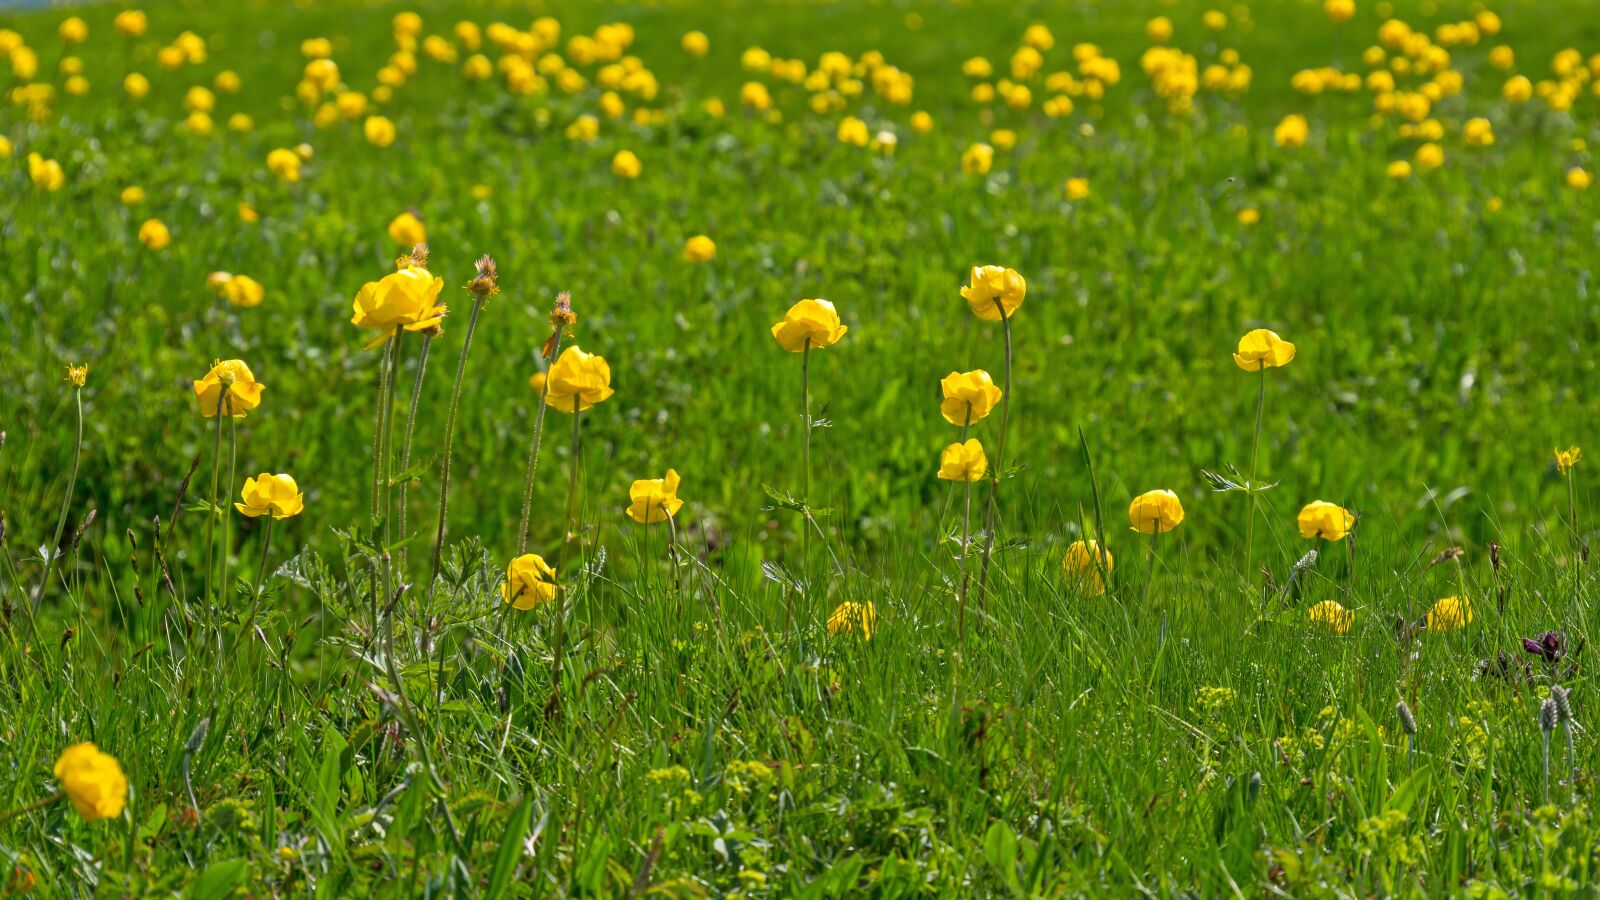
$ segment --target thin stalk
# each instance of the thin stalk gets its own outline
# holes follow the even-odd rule
[[[258,572],[251,598],[251,605],[250,610],[240,630],[238,639],[242,642],[248,640],[248,633],[258,615],[261,594],[264,584],[270,556],[270,539],[274,517],[269,513],[266,517],[266,523],[264,527],[262,551]]]
[[[218,512],[223,518],[223,540],[221,554],[222,571],[221,596],[222,605],[226,606],[231,596],[230,580],[231,562],[231,539],[232,507],[225,504],[219,507]],[[237,419],[229,416],[229,476],[228,483],[231,491],[236,483],[237,457]]]
[[[384,474],[382,463],[385,454],[384,439],[386,432],[386,413],[389,407],[387,400],[387,374],[391,355],[398,340],[399,333],[397,329],[388,339],[383,346],[383,353],[378,374],[378,396],[374,431],[372,493],[371,498],[371,517],[375,522],[381,515],[382,482]]]
[[[31,804],[0,814],[0,824],[13,819],[44,808],[52,804],[66,796],[64,792],[59,791]]]
[[[407,525],[408,509],[409,478],[405,477],[410,468],[414,430],[430,348],[435,334],[431,332],[424,332],[418,358],[406,424],[403,433],[400,469],[402,480],[399,486],[398,515],[398,529],[401,539],[401,567],[403,571],[408,569],[409,548],[409,534]]]
[[[576,502],[579,486],[581,435],[580,424],[581,412],[575,400],[571,436],[571,452],[566,517],[566,533],[561,552],[561,563],[557,568],[557,579],[563,577],[569,549],[575,539],[578,527]],[[565,637],[565,623],[567,608],[567,590],[563,587],[557,587],[556,630],[554,638],[551,676],[552,688],[549,708],[559,710]]]
[[[1259,385],[1258,400],[1246,487],[1248,507],[1247,511],[1246,554],[1244,572],[1247,584],[1252,577],[1250,573],[1253,550],[1253,532],[1256,488],[1255,481],[1259,442],[1263,419],[1266,382],[1266,368],[1264,364],[1260,369],[1261,377]]]
[[[1140,608],[1145,606],[1153,579],[1157,556],[1157,542],[1160,531],[1158,519],[1151,534],[1149,553],[1149,561],[1147,571],[1147,577],[1141,592]]]
[[[1001,423],[994,466],[991,470],[990,491],[987,505],[985,546],[981,564],[978,596],[981,605],[985,597],[987,576],[996,539],[997,494],[1000,475],[1003,468],[1010,405],[1012,397],[1013,345],[1009,317],[1002,303],[996,297],[995,304],[1001,318],[1004,337],[1004,369]]]
[[[963,478],[964,490],[964,504],[960,558],[961,580],[958,595],[958,640],[964,640],[965,626],[965,613],[970,571],[968,563],[972,498],[972,480]],[[972,404],[968,401],[963,423],[960,442],[964,444],[968,436],[972,419]]]
[[[212,600],[214,567],[216,521],[218,514],[218,499],[223,423],[223,417],[230,386],[222,383],[219,395],[217,411],[215,417],[216,422],[211,485],[209,500],[205,584],[205,597],[208,603]]]
[[[803,508],[802,537],[802,551],[799,577],[803,599],[809,600],[809,552],[810,530],[806,526],[811,522],[810,497],[811,459],[810,444],[811,420],[809,398],[809,359],[811,340],[808,335],[803,346],[801,387],[802,401],[802,456],[803,462],[801,503]],[[793,627],[793,602],[792,593],[786,591],[786,616],[784,632],[789,633]],[[807,610],[811,605],[807,601]]]
[[[1566,475],[1566,481],[1568,501],[1568,511],[1569,527],[1571,531],[1574,548],[1574,552],[1578,554],[1578,559],[1582,560],[1582,542],[1578,529],[1576,511],[1574,478],[1571,466],[1567,468]]]
[[[517,556],[523,555],[526,551],[531,521],[531,506],[541,447],[543,426],[548,403],[549,380],[547,376],[539,397],[535,417],[533,438],[529,455],[522,508],[518,531]],[[553,338],[553,347],[550,358],[555,358],[559,355],[562,338],[562,330],[558,327]]]
[[[663,502],[663,507],[669,527],[669,538],[670,542],[668,556],[674,575],[674,593],[678,602],[678,615],[681,619],[683,602],[682,597],[681,568],[679,564],[676,522],[674,516],[666,510]]]
[[[1543,803],[1547,806],[1550,802],[1550,730],[1542,730],[1542,770],[1543,792]]]
[[[63,501],[54,538],[46,550],[47,555],[39,587],[36,591],[30,605],[30,619],[40,604],[64,535],[66,523],[79,469],[83,439],[83,415],[81,395],[81,389],[74,389],[77,418],[77,426],[73,457],[67,488]]]
[[[446,536],[447,511],[453,440],[466,365],[475,329],[481,312],[487,300],[486,295],[474,295],[473,306],[464,338],[447,418],[442,464],[440,506],[429,587],[437,580],[441,568],[443,544]]]

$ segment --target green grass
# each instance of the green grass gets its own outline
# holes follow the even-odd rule
[[[547,4],[568,37],[623,20],[660,87],[658,125],[606,121],[590,144],[563,136],[573,118],[598,110],[599,90],[517,97],[429,59],[380,111],[398,125],[394,147],[367,145],[358,120],[318,129],[294,96],[304,38],[327,36],[349,87],[369,92],[390,52],[392,4],[150,4],[151,33],[123,48],[108,6],[85,7],[87,97],[60,96],[39,121],[6,104],[0,130],[16,147],[0,164],[0,433],[0,685],[0,815],[51,797],[59,752],[84,739],[119,757],[132,789],[123,818],[88,824],[62,802],[0,821],[0,880],[41,894],[626,895],[633,885],[680,895],[1221,895],[1524,894],[1594,883],[1591,743],[1580,733],[1575,785],[1555,733],[1549,806],[1543,803],[1539,701],[1559,681],[1587,725],[1587,639],[1596,629],[1590,460],[1574,469],[1577,535],[1551,449],[1590,442],[1596,414],[1595,192],[1565,187],[1569,167],[1595,170],[1592,86],[1568,113],[1503,100],[1488,48],[1505,42],[1536,81],[1559,49],[1600,47],[1594,1],[1499,3],[1503,34],[1451,52],[1465,90],[1436,104],[1446,165],[1400,181],[1384,170],[1417,149],[1363,92],[1304,98],[1289,86],[1296,69],[1332,64],[1357,73],[1382,20],[1370,2],[1339,28],[1308,2],[1255,3],[1217,36],[1200,26],[1205,3],[1181,3]],[[358,288],[394,269],[389,220],[418,209],[450,310],[420,393],[407,535],[388,523],[398,602],[380,602],[383,529],[369,516],[380,356],[349,318]],[[951,370],[1003,370],[1000,326],[976,320],[958,293],[971,266],[994,262],[1024,273],[996,568],[957,637],[959,495],[933,475],[955,430],[938,416],[938,379]],[[514,548],[538,397],[529,387],[557,291],[572,292],[578,344],[609,359],[617,395],[582,416],[581,541],[565,549],[570,417],[548,413],[529,548],[567,566],[560,707],[550,704],[557,607],[507,614],[498,590]],[[218,358],[244,358],[267,388],[262,406],[238,423],[237,476],[290,471],[306,493],[306,513],[274,525],[263,608],[250,620],[262,522],[232,515],[229,598],[206,601],[206,511],[216,436],[188,386]],[[1072,68],[1071,45],[1091,40],[1121,63],[1122,80],[1063,120],[1030,110],[974,103],[960,63],[977,54],[1005,64],[1034,20],[1055,32],[1044,73]],[[812,114],[803,88],[740,70],[739,52],[757,44],[784,58],[876,51],[917,80],[906,107],[867,94],[841,113]],[[1234,47],[1255,74],[1247,94],[1198,94],[1191,116],[1171,116],[1139,67],[1146,19],[1160,13],[1202,67]],[[800,297],[833,299],[850,333],[811,357],[812,498],[825,546],[779,498],[801,493],[800,357],[779,350],[768,329]],[[1267,374],[1254,553],[1245,567],[1245,496],[1213,492],[1204,474],[1248,466],[1259,383],[1230,357],[1240,334],[1269,326],[1299,346],[1293,364]],[[461,385],[444,578],[428,584],[448,405],[471,302],[463,288],[482,253],[498,261],[502,293],[483,310]],[[627,521],[628,484],[671,467],[684,477],[675,572],[666,528]],[[1109,594],[1089,597],[1060,575],[1065,546],[1099,530],[1116,558]],[[1125,526],[1130,498],[1156,487],[1177,491],[1189,515],[1156,549]],[[1316,498],[1360,515],[1351,545],[1304,541],[1293,516]],[[528,27],[537,13],[462,2],[418,4],[430,35],[464,19]],[[183,93],[229,68],[243,90],[218,96],[213,136],[185,133]],[[60,10],[5,14],[55,82]],[[1407,633],[1439,597],[1469,596],[1475,620],[1461,631]],[[213,270],[251,275],[267,288],[259,308],[234,309],[205,287]],[[1003,126],[1020,137],[985,176],[960,171],[961,151]],[[208,39],[207,62],[163,73],[154,53],[186,27]],[[826,634],[825,617],[843,601],[875,604],[872,640]],[[900,136],[892,158],[835,139],[844,114]],[[316,151],[298,185],[276,180],[266,154],[307,141]],[[1356,611],[1349,635],[1311,628],[1304,610],[1328,598]],[[1474,6],[1396,4],[1418,30],[1471,17]],[[739,110],[739,86],[753,77],[770,83],[781,123]],[[70,494],[78,404],[63,367],[88,362],[81,466]],[[28,152],[60,160],[67,184],[50,194],[29,186]],[[1569,657],[1547,667],[1517,639],[1563,629]],[[64,499],[69,546],[29,613]],[[1272,126],[1296,111],[1312,124],[1305,147],[1275,147]],[[150,216],[171,226],[172,246],[154,254],[135,235]],[[1494,146],[1465,147],[1460,125],[1474,115],[1494,122]],[[713,262],[683,262],[684,239],[704,232],[718,243]],[[117,86],[129,68],[149,74],[154,90],[134,103]],[[691,60],[677,44],[693,28],[710,35],[711,55]],[[1403,698],[1420,723],[1411,755],[1394,709]],[[620,149],[643,160],[639,179],[611,175]],[[1504,650],[1514,677],[1474,674]],[[993,457],[999,415],[973,426]],[[1092,193],[1070,202],[1062,184],[1081,175]],[[255,118],[250,134],[224,127],[235,111]],[[934,116],[929,135],[908,127],[914,109]]]

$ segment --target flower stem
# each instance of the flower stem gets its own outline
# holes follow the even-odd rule
[[[223,539],[221,552],[222,578],[220,587],[222,604],[226,606],[231,597],[230,579],[231,561],[231,539],[232,507],[224,504],[219,506],[218,512],[223,518]],[[237,443],[237,419],[229,416],[229,477],[228,481],[230,494],[236,481]]]
[[[1247,511],[1246,552],[1244,572],[1247,583],[1251,577],[1250,571],[1253,552],[1253,532],[1256,488],[1255,481],[1259,443],[1263,418],[1266,383],[1266,368],[1264,364],[1260,369],[1261,377],[1259,385],[1258,399],[1246,488],[1248,506]]]
[[[561,563],[557,567],[557,579],[563,577],[569,549],[576,538],[578,527],[577,499],[579,486],[581,439],[580,419],[581,412],[575,400],[571,436],[571,451],[568,492],[566,508],[566,533],[561,552]],[[564,586],[558,588],[551,677],[552,689],[548,709],[559,711],[565,637],[568,589]]]
[[[401,550],[401,571],[408,571],[409,535],[407,528],[409,483],[411,479],[406,476],[410,467],[414,428],[431,344],[435,334],[425,331],[422,339],[406,423],[403,436],[400,469],[402,480],[399,486],[398,515],[398,528],[402,543]]]
[[[517,556],[523,555],[526,551],[531,521],[531,506],[541,447],[543,426],[548,404],[548,393],[549,385],[547,376],[539,397],[535,417],[533,437],[529,455],[521,515],[517,535]],[[559,355],[562,336],[561,328],[557,328],[554,335],[550,358],[555,358]]]
[[[230,387],[226,384],[221,384],[217,408],[211,486],[209,500],[206,561],[205,574],[205,598],[209,603],[213,596],[213,585],[216,527],[216,519],[219,514],[218,499],[223,423],[223,416]]]
[[[1142,589],[1140,605],[1141,609],[1145,606],[1153,579],[1157,556],[1157,542],[1160,531],[1159,518],[1153,524],[1149,552],[1149,560],[1146,580]]]
[[[964,506],[960,552],[961,581],[958,596],[958,640],[964,640],[966,603],[969,584],[970,570],[968,563],[972,498],[972,480],[964,478]],[[969,400],[966,407],[966,414],[963,422],[960,442],[964,445],[968,436],[972,419],[972,405]]]
[[[440,505],[430,584],[437,580],[441,566],[443,545],[446,535],[447,509],[453,439],[466,364],[476,326],[487,297],[475,294],[472,311],[464,338],[447,418],[442,463]]]
[[[801,388],[802,398],[802,486],[801,501],[803,509],[802,534],[802,550],[799,568],[802,599],[809,599],[809,536],[810,530],[807,526],[811,520],[810,499],[811,464],[811,422],[809,396],[809,360],[811,340],[808,335],[803,346]],[[793,626],[793,598],[786,593],[786,610],[785,633],[791,631]]]
[[[40,583],[30,605],[30,616],[37,611],[48,583],[52,568],[63,538],[67,519],[79,469],[83,439],[83,417],[81,389],[74,389],[77,417],[77,426],[72,465],[54,537],[50,544],[46,549],[46,557]]]
[[[1003,304],[996,297],[995,304],[1001,318],[1004,337],[1004,369],[1001,422],[994,466],[991,470],[990,489],[987,506],[985,527],[986,531],[985,546],[981,564],[978,596],[981,605],[985,597],[987,576],[996,539],[997,524],[996,520],[998,484],[1003,466],[1012,390],[1013,349],[1012,334],[1008,316]]]

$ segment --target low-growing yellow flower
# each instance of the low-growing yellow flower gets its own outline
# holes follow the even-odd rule
[[[1429,631],[1448,631],[1460,629],[1472,621],[1473,617],[1469,601],[1464,597],[1452,596],[1441,599],[1434,604],[1427,614],[1426,626]]]
[[[515,558],[507,565],[506,580],[501,587],[503,601],[520,610],[528,610],[539,604],[553,600],[558,589],[555,579],[555,571],[540,555],[529,553]]]
[[[919,110],[913,113],[909,121],[910,126],[915,133],[920,134],[929,134],[933,129],[935,124],[933,118],[928,112]]]
[[[945,420],[954,425],[974,424],[986,417],[1001,400],[1002,392],[987,371],[979,369],[963,373],[952,372],[941,380],[942,401],[940,411]]]
[[[352,324],[380,332],[367,344],[369,348],[377,346],[401,329],[409,331],[421,331],[438,325],[446,313],[446,307],[438,303],[444,281],[420,266],[408,265],[378,281],[365,284],[354,298]]]
[[[304,498],[293,477],[288,474],[262,473],[255,478],[247,478],[241,491],[241,502],[235,504],[236,510],[248,517],[269,516],[273,519],[286,519],[300,514],[304,508]]]
[[[1069,545],[1063,558],[1062,566],[1063,576],[1067,583],[1075,586],[1088,596],[1100,596],[1106,591],[1102,575],[1109,576],[1114,566],[1114,557],[1109,551],[1101,548],[1096,540],[1077,540]]]
[[[837,138],[840,142],[864,148],[869,142],[871,138],[869,127],[862,119],[852,116],[848,116],[840,121],[837,130]]]
[[[1254,329],[1239,339],[1237,350],[1233,357],[1238,367],[1246,371],[1261,371],[1268,368],[1285,366],[1294,359],[1296,352],[1295,345],[1282,339],[1274,332],[1268,329]]]
[[[863,640],[870,640],[876,628],[877,613],[872,602],[862,603],[847,601],[838,605],[829,616],[826,625],[829,635],[849,634],[853,632],[859,632]]]
[[[969,283],[961,288],[961,296],[967,300],[972,311],[978,318],[989,321],[996,321],[1013,316],[1024,300],[1027,286],[1025,278],[1015,270],[1001,266],[973,266],[969,275]]]
[[[970,145],[963,153],[961,159],[961,167],[964,172],[976,174],[987,174],[992,167],[994,152],[994,148],[989,144],[980,142]]]
[[[64,184],[65,179],[63,169],[56,160],[46,158],[37,153],[30,153],[28,157],[28,169],[31,182],[38,189],[48,192],[58,191]]]
[[[634,521],[643,524],[654,524],[664,521],[669,517],[675,518],[684,502],[676,496],[681,481],[675,470],[668,468],[664,478],[635,480],[630,487],[630,504],[625,514]]]
[[[1565,182],[1568,187],[1577,190],[1585,190],[1592,185],[1592,175],[1580,167],[1572,167],[1566,172]]]
[[[153,251],[161,251],[171,243],[171,235],[166,225],[158,219],[152,218],[145,221],[138,230],[138,239],[144,246]]]
[[[140,73],[134,72],[126,75],[122,83],[124,91],[132,98],[136,100],[142,99],[149,94],[150,84],[147,77]]]
[[[783,320],[772,326],[771,333],[783,349],[790,352],[802,352],[808,348],[817,349],[831,346],[839,341],[848,331],[848,327],[841,324],[839,316],[832,302],[824,299],[801,299],[787,311]]]
[[[975,437],[963,442],[953,443],[946,447],[941,455],[938,477],[944,480],[967,482],[976,482],[982,479],[988,470],[988,462],[986,454],[980,442]]]
[[[1416,168],[1421,171],[1428,171],[1438,168],[1444,164],[1445,156],[1442,148],[1437,143],[1429,142],[1419,146],[1414,156]]]
[[[1065,184],[1065,192],[1067,199],[1076,201],[1088,198],[1090,191],[1088,179],[1081,177],[1068,178]]]
[[[62,41],[68,44],[75,44],[84,42],[88,36],[89,30],[85,20],[74,15],[62,21],[58,27],[58,35]]]
[[[1328,19],[1336,23],[1346,22],[1354,17],[1356,10],[1355,0],[1325,0],[1323,7],[1324,13]]]
[[[1391,179],[1400,180],[1408,178],[1412,175],[1412,167],[1409,161],[1403,160],[1394,160],[1389,163],[1387,167],[1387,174]]]
[[[696,235],[689,238],[685,243],[683,251],[684,260],[691,263],[701,263],[706,262],[714,258],[716,254],[716,246],[712,239],[705,235]]]
[[[1288,148],[1297,148],[1303,146],[1307,139],[1309,132],[1308,122],[1303,115],[1291,114],[1280,121],[1274,130],[1274,141],[1278,146]]]
[[[119,196],[120,202],[126,206],[137,206],[144,202],[145,197],[145,193],[141,186],[128,186],[123,189]]]
[[[134,9],[129,9],[118,12],[113,21],[113,26],[117,33],[125,37],[138,37],[143,35],[147,29],[147,16],[142,10]]]
[[[1559,472],[1565,474],[1571,471],[1579,461],[1581,454],[1581,447],[1573,446],[1566,450],[1556,449],[1554,453],[1555,462]]]
[[[575,345],[567,348],[550,368],[547,379],[546,399],[549,406],[563,412],[573,413],[588,409],[612,396],[614,392],[610,385],[611,372],[608,363],[603,357],[583,351]]]
[[[1255,207],[1246,207],[1237,213],[1236,219],[1239,224],[1245,226],[1252,226],[1258,224],[1261,218],[1259,210]]]
[[[630,150],[621,150],[615,154],[611,162],[611,169],[614,175],[622,178],[633,179],[638,177],[642,169],[642,164],[637,156]]]
[[[301,159],[294,151],[286,148],[276,148],[267,155],[267,168],[281,180],[287,182],[298,182],[301,178]]]
[[[77,388],[81,388],[85,386],[88,375],[89,368],[87,364],[80,365],[68,365],[67,370],[66,380]]]
[[[1129,507],[1128,514],[1132,529],[1146,535],[1170,532],[1183,522],[1185,514],[1178,496],[1170,490],[1152,490],[1135,497]]]
[[[1159,16],[1149,20],[1146,24],[1145,31],[1148,38],[1155,43],[1162,44],[1169,40],[1173,33],[1173,24],[1170,19],[1164,16]]]
[[[1313,605],[1308,610],[1308,619],[1312,623],[1340,635],[1348,633],[1353,623],[1354,612],[1344,607],[1336,601],[1326,600]]]
[[[388,225],[388,233],[395,242],[403,247],[408,247],[427,243],[427,231],[425,225],[419,216],[411,210],[407,210],[395,217]]]
[[[94,743],[84,742],[69,747],[60,756],[54,767],[54,774],[73,807],[81,817],[89,821],[114,818],[120,816],[127,802],[128,782],[118,762],[112,755],[102,752]]]
[[[1354,525],[1355,518],[1349,511],[1334,503],[1318,500],[1308,504],[1298,513],[1297,520],[1298,528],[1304,538],[1321,538],[1328,541],[1338,541],[1344,539]]]
[[[230,304],[242,308],[251,308],[260,304],[264,298],[264,287],[257,281],[248,275],[237,275],[230,278],[221,286],[220,293]]]
[[[1468,146],[1481,147],[1493,145],[1495,141],[1492,123],[1487,118],[1475,117],[1467,121],[1463,127],[1463,139]]]
[[[683,35],[680,42],[681,47],[685,53],[697,58],[705,56],[709,50],[709,39],[702,31],[690,31]]]
[[[380,148],[390,147],[394,142],[396,137],[396,129],[394,123],[385,116],[370,116],[363,122],[363,134],[369,143]]]
[[[254,376],[247,364],[240,360],[217,361],[203,378],[192,383],[202,417],[211,418],[220,414],[239,418],[259,406],[265,385],[256,381]]]

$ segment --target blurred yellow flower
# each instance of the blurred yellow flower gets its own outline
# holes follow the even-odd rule
[[[88,821],[116,818],[124,811],[128,792],[128,783],[119,763],[114,757],[99,750],[94,743],[84,742],[69,747],[60,756],[54,767],[54,774],[73,807],[81,817]]]
[[[1245,371],[1261,371],[1267,368],[1285,366],[1295,358],[1296,350],[1295,345],[1283,340],[1274,332],[1268,329],[1254,329],[1239,339],[1237,350],[1233,358],[1237,365]]]
[[[615,154],[611,162],[611,169],[614,175],[627,179],[633,179],[638,177],[642,169],[642,165],[639,159],[631,150],[621,150]]]
[[[1311,623],[1321,626],[1336,634],[1347,634],[1353,624],[1354,612],[1344,607],[1336,601],[1326,600],[1313,605],[1308,610],[1308,618]]]
[[[1502,89],[1502,95],[1508,102],[1515,103],[1527,102],[1533,95],[1533,85],[1527,77],[1520,75],[1516,75],[1507,80]]]
[[[257,281],[246,274],[229,277],[221,287],[220,293],[230,304],[242,308],[251,308],[260,304],[264,298],[264,287]]]
[[[824,299],[801,299],[787,311],[783,320],[772,326],[771,333],[783,349],[790,352],[801,352],[809,348],[816,349],[835,345],[848,331],[848,327],[842,324],[833,303]]]
[[[1445,157],[1442,149],[1437,143],[1428,142],[1418,147],[1414,157],[1417,169],[1427,171],[1437,168],[1443,165]]]
[[[503,601],[520,610],[528,610],[539,604],[553,600],[558,589],[553,568],[539,555],[530,553],[515,558],[507,565],[506,580],[501,587]]]
[[[919,111],[913,113],[909,121],[910,126],[915,133],[920,134],[928,134],[934,129],[934,121],[931,115],[924,111]]]
[[[64,173],[59,163],[52,159],[47,159],[36,153],[30,153],[28,157],[28,169],[30,178],[35,188],[48,192],[58,191],[64,184]]]
[[[972,267],[969,274],[969,283],[961,288],[961,295],[978,318],[989,321],[998,321],[1012,317],[1025,299],[1027,286],[1024,277],[1015,270],[1002,266],[987,265]]]
[[[837,139],[842,143],[848,144],[859,147],[865,147],[871,139],[870,131],[866,123],[858,117],[849,116],[841,120],[837,129]]]
[[[259,406],[265,385],[256,381],[252,371],[242,360],[217,361],[203,378],[192,383],[201,415],[206,418],[216,417],[219,413],[237,418],[244,417],[247,412]]]
[[[1592,176],[1584,169],[1580,167],[1572,167],[1566,172],[1565,182],[1568,187],[1577,190],[1586,190],[1592,183]]]
[[[1578,462],[1581,456],[1581,447],[1573,446],[1565,450],[1556,449],[1554,453],[1555,463],[1560,473],[1565,474],[1571,471]]]
[[[1155,43],[1162,44],[1169,40],[1173,33],[1173,24],[1170,19],[1164,16],[1159,16],[1149,20],[1145,26],[1145,32],[1148,38]]]
[[[1408,178],[1412,175],[1412,166],[1407,160],[1394,160],[1389,163],[1387,167],[1387,174],[1390,179],[1401,180]]]
[[[1475,117],[1467,121],[1463,127],[1463,137],[1466,145],[1476,147],[1484,147],[1494,144],[1495,138],[1491,122],[1487,118]]]
[[[255,223],[260,221],[260,214],[254,206],[247,202],[239,202],[237,210],[239,215],[242,220],[248,223]]]
[[[145,75],[135,72],[125,76],[123,84],[124,91],[132,98],[136,100],[144,98],[149,92],[150,84]]]
[[[848,634],[859,631],[863,640],[870,640],[876,628],[877,613],[872,602],[862,603],[847,601],[838,605],[829,616],[826,622],[828,633],[832,635]]]
[[[62,41],[68,44],[75,44],[84,42],[88,38],[89,28],[83,19],[73,16],[62,21],[58,27],[58,35]]]
[[[603,357],[585,352],[575,345],[567,348],[549,369],[546,396],[548,406],[564,412],[572,413],[588,409],[612,396],[614,392],[610,385],[611,374],[609,366]]]
[[[547,374],[540,370],[529,377],[528,383],[533,392],[540,397],[544,395],[547,382]]]
[[[1246,207],[1238,212],[1236,219],[1239,224],[1245,226],[1252,226],[1259,223],[1261,217],[1258,209],[1254,207]]]
[[[294,151],[284,148],[278,148],[271,151],[267,157],[267,168],[281,180],[287,182],[298,182],[301,178],[301,159]]]
[[[1068,178],[1065,184],[1065,193],[1068,199],[1076,201],[1088,198],[1090,191],[1088,179],[1081,177]]]
[[[121,203],[126,206],[136,206],[142,204],[145,199],[145,193],[141,186],[126,186],[120,193],[119,198]]]
[[[961,159],[961,167],[964,172],[975,174],[987,174],[992,167],[994,152],[994,148],[986,143],[973,143],[963,153]]]
[[[1302,508],[1297,517],[1298,530],[1304,538],[1322,538],[1328,541],[1338,541],[1344,539],[1354,525],[1355,519],[1351,513],[1339,505],[1319,500],[1314,501]]]
[[[304,498],[293,477],[287,474],[273,474],[264,472],[254,478],[247,478],[241,491],[241,502],[235,504],[236,509],[245,516],[253,518],[267,515],[276,520],[290,518],[300,514],[304,508]]]
[[[941,380],[942,400],[940,410],[944,419],[954,425],[974,424],[985,418],[1001,400],[1002,392],[986,370],[978,369],[963,373],[952,372]]]
[[[1438,600],[1429,611],[1426,618],[1426,628],[1431,631],[1448,631],[1462,628],[1473,620],[1470,603],[1463,597],[1452,596]]]
[[[213,81],[213,85],[217,91],[230,94],[236,93],[240,90],[242,82],[240,77],[234,70],[224,70],[216,75]]]
[[[158,219],[151,218],[145,221],[138,230],[138,239],[144,246],[153,251],[160,251],[167,247],[171,241],[170,233],[166,225]]]
[[[113,23],[114,30],[120,35],[127,37],[138,37],[143,35],[147,29],[147,16],[142,10],[134,9],[120,11],[115,17]]]
[[[1323,7],[1324,13],[1328,19],[1336,23],[1345,23],[1354,17],[1356,10],[1355,0],[1325,0]]]
[[[376,147],[383,148],[391,146],[396,138],[396,129],[394,123],[385,116],[370,116],[363,122],[363,133],[367,141]]]
[[[5,136],[0,134],[0,158],[9,158],[13,152],[13,143]]]
[[[1135,497],[1129,507],[1128,514],[1132,529],[1146,535],[1169,532],[1182,523],[1185,514],[1178,496],[1170,490],[1153,490]]]
[[[367,344],[368,348],[376,347],[402,329],[409,331],[422,331],[439,325],[446,313],[446,307],[437,302],[444,282],[421,266],[407,265],[377,281],[365,284],[354,298],[352,324],[377,330],[378,334]]]
[[[1078,540],[1069,545],[1063,558],[1062,566],[1063,576],[1067,583],[1076,587],[1088,596],[1099,596],[1105,592],[1105,588],[1102,573],[1108,576],[1114,569],[1114,557],[1108,550],[1103,550],[1095,540]]]
[[[630,487],[630,504],[625,513],[633,521],[643,524],[655,524],[666,520],[669,516],[675,518],[684,502],[676,496],[681,481],[675,470],[668,468],[664,478],[635,480]]]
[[[714,242],[707,235],[696,235],[689,238],[685,243],[683,250],[683,260],[692,263],[701,263],[709,261],[715,257],[717,248]]]
[[[410,247],[427,243],[428,236],[426,228],[420,217],[410,210],[406,210],[394,218],[388,225],[388,233],[393,241],[403,247]]]
[[[684,34],[681,39],[680,45],[683,51],[693,57],[703,57],[709,52],[709,39],[702,31],[691,31]]]
[[[951,443],[942,451],[938,473],[940,479],[953,481],[974,482],[981,480],[988,470],[988,462],[986,454],[978,439],[972,438],[964,442]]]
[[[1288,148],[1297,148],[1303,146],[1307,139],[1309,132],[1308,122],[1303,115],[1291,114],[1280,121],[1274,130],[1274,141],[1278,146]]]

